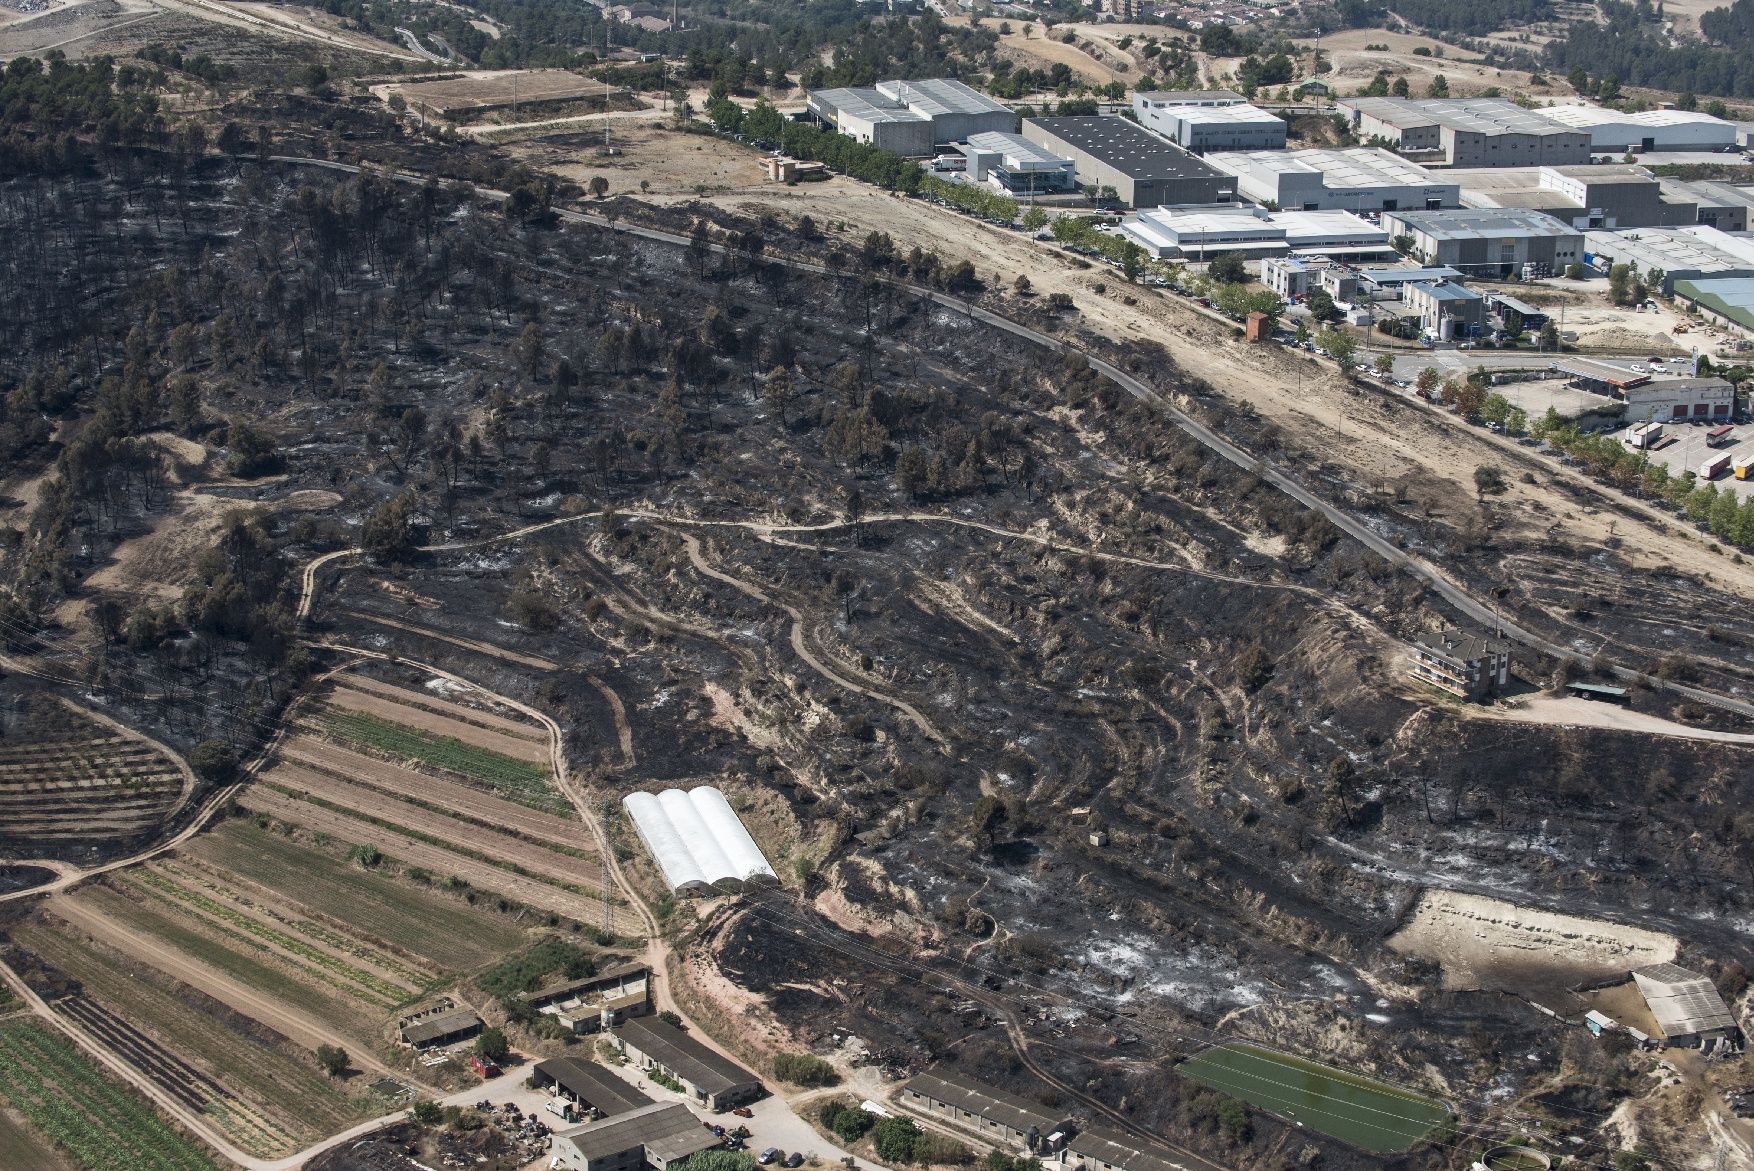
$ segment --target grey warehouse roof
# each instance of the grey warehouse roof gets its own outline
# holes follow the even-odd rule
[[[1735,1019],[1710,980],[1700,974],[1670,963],[1661,963],[1634,970],[1633,978],[1666,1037],[1675,1037],[1737,1027]]]
[[[1182,104],[1206,101],[1231,101],[1240,103],[1245,100],[1242,94],[1231,90],[1220,89],[1216,90],[1144,91],[1134,93],[1136,99],[1155,103]]]
[[[1379,121],[1405,129],[1433,125],[1446,126],[1456,130],[1491,134],[1514,133],[1539,134],[1578,133],[1578,129],[1566,125],[1544,113],[1525,109],[1504,98],[1408,99],[1385,98],[1349,98],[1342,104]]]
[[[1055,164],[1065,164],[1066,159],[1015,133],[989,131],[972,134],[967,138],[967,145],[978,150],[999,152],[1016,158],[1021,162],[1035,162]]]
[[[559,1057],[537,1063],[534,1071],[547,1077],[607,1117],[626,1114],[652,1104],[653,1100],[594,1062],[577,1057]]]
[[[1409,289],[1417,289],[1437,301],[1461,302],[1483,300],[1483,295],[1462,285],[1449,283],[1426,283],[1422,282],[1409,285]]]
[[[1024,1133],[1034,1126],[1045,1135],[1061,1124],[1065,1117],[1052,1114],[1043,1106],[998,1088],[971,1079],[954,1070],[923,1072],[906,1082],[905,1089]]]
[[[1226,152],[1212,154],[1212,162],[1225,170],[1257,169],[1278,174],[1322,174],[1324,186],[1332,189],[1391,185],[1424,186],[1453,185],[1453,179],[1433,175],[1430,171],[1380,148],[1357,147],[1345,149],[1314,149],[1287,151]]]
[[[680,1103],[650,1103],[634,1111],[560,1133],[556,1138],[564,1138],[586,1158],[593,1161],[610,1157],[638,1146],[645,1147],[650,1161],[661,1165],[716,1146],[721,1140],[703,1126],[688,1108]]]
[[[1027,120],[1076,149],[1084,152],[1136,180],[1195,178],[1225,178],[1224,174],[1193,155],[1125,118],[1099,116],[1070,116]]]
[[[1128,1171],[1181,1171],[1181,1167],[1163,1154],[1158,1153],[1126,1135],[1102,1126],[1090,1125],[1082,1127],[1068,1144],[1068,1149],[1074,1153]]]
[[[1458,280],[1464,276],[1460,271],[1447,266],[1434,266],[1415,268],[1369,268],[1357,270],[1359,279],[1378,286],[1399,283],[1428,283],[1440,279]]]
[[[875,87],[877,92],[928,117],[965,114],[1010,113],[1009,107],[955,80],[943,79],[879,81]]]
[[[1391,218],[1411,229],[1439,241],[1485,239],[1513,236],[1572,236],[1580,233],[1551,216],[1530,210],[1514,209],[1460,209],[1425,211],[1400,211],[1384,213],[1384,219]]]
[[[873,88],[838,88],[811,92],[810,98],[819,104],[871,123],[928,122],[929,118],[902,105]]]
[[[757,1082],[756,1075],[710,1049],[664,1021],[654,1018],[637,1017],[627,1020],[616,1032],[626,1042],[705,1094],[714,1095]]]

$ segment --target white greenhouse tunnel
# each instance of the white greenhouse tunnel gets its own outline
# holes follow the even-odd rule
[[[687,894],[703,894],[715,889],[736,890],[747,884],[775,884],[778,878],[722,792],[711,785],[688,791],[673,788],[656,795],[644,792],[628,794],[622,801],[643,841],[672,890]]]

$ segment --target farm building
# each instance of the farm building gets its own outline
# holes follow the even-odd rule
[[[1479,336],[1486,329],[1486,301],[1482,294],[1461,284],[1440,281],[1407,285],[1401,294],[1407,313],[1420,317],[1422,330],[1428,335],[1442,341]]]
[[[748,885],[777,883],[777,876],[720,790],[708,785],[686,792],[674,788],[658,794],[631,793],[622,800],[641,837],[672,890],[687,894],[705,894],[715,890],[736,890]]]
[[[1438,634],[1425,636],[1414,642],[1412,675],[1418,679],[1464,699],[1478,701],[1509,683],[1509,643],[1502,638],[1468,635],[1455,629]]]
[[[408,1020],[399,1028],[400,1036],[403,1043],[417,1049],[425,1049],[445,1046],[472,1038],[482,1031],[483,1020],[472,1011],[465,1009],[451,1009]]]
[[[1735,1018],[1710,980],[1702,975],[1671,963],[1661,963],[1634,970],[1631,976],[1659,1027],[1664,1044],[1677,1047],[1712,1048],[1719,1044],[1738,1044],[1741,1036]]]
[[[1022,125],[1023,137],[1053,153],[1073,160],[1081,182],[1087,186],[1112,187],[1121,201],[1136,208],[1221,205],[1235,202],[1235,181],[1183,149],[1124,118],[1093,116],[1025,119]]]
[[[537,1088],[553,1087],[558,1095],[578,1105],[583,1111],[597,1118],[619,1116],[650,1105],[653,1100],[592,1060],[576,1057],[559,1057],[537,1063],[532,1069],[532,1077]]]
[[[819,122],[852,138],[908,157],[931,155],[934,145],[967,140],[971,135],[989,131],[1009,132],[1015,128],[1015,115],[1005,106],[955,80],[927,79],[882,81],[872,87],[825,89],[808,94],[807,109]]]
[[[1590,132],[1566,125],[1549,116],[1550,110],[1527,110],[1504,98],[1423,99],[1359,97],[1340,100],[1335,106],[1361,141],[1382,140],[1418,161],[1457,167],[1530,166],[1589,163]]]
[[[1584,258],[1584,238],[1582,232],[1542,213],[1518,209],[1451,210],[1383,212],[1382,224],[1394,234],[1411,236],[1414,250],[1426,264],[1456,267],[1471,276],[1508,276],[1527,267],[1536,275],[1551,275]]]
[[[1468,208],[1519,208],[1546,214],[1577,228],[1623,229],[1665,225],[1686,225],[1696,221],[1697,207],[1693,202],[1670,200],[1660,182],[1641,167],[1622,165],[1580,165],[1531,168],[1483,168],[1452,171],[1462,189],[1461,203]]]
[[[1018,194],[1051,193],[1075,190],[1077,182],[1076,168],[1073,160],[1046,150],[1018,134],[1007,132],[983,132],[972,136],[957,148],[967,159],[966,177],[975,182],[987,182],[1005,191]]]
[[[1626,232],[1589,232],[1587,242],[1593,265],[1604,272],[1620,262],[1634,264],[1642,274],[1662,270],[1661,292],[1672,292],[1676,280],[1693,280],[1703,277],[1754,277],[1754,242],[1710,227],[1696,225],[1689,227],[1652,228]]]
[[[647,1104],[634,1110],[554,1134],[551,1143],[552,1166],[579,1171],[634,1171],[643,1167],[659,1171],[694,1154],[715,1147],[722,1141],[703,1125],[685,1105],[676,1102]]]
[[[645,965],[632,964],[608,969],[590,976],[557,981],[521,996],[531,1007],[577,1034],[594,1032],[613,1027],[628,1018],[643,1015],[649,1011],[650,971]]]
[[[715,1110],[736,1106],[757,1096],[762,1088],[757,1076],[697,1041],[672,1025],[654,1018],[641,1018],[628,1021],[614,1032],[614,1036],[623,1053],[643,1069],[655,1069],[680,1082],[695,1101]]]
[[[1190,150],[1256,151],[1284,148],[1288,124],[1280,117],[1247,103],[1213,105],[1176,105],[1150,100],[1150,95],[1135,95],[1134,112],[1141,124]]]
[[[1174,210],[1160,208],[1143,211],[1120,226],[1123,233],[1156,257],[1204,260],[1227,252],[1253,256],[1280,256],[1288,254],[1373,256],[1390,252],[1388,232],[1347,211],[1269,212],[1254,208],[1239,207],[1222,209]]]
[[[1591,150],[1601,152],[1710,151],[1736,146],[1737,136],[1735,124],[1699,111],[1653,110],[1629,113],[1587,105],[1548,106],[1541,112],[1560,124],[1589,133]]]
[[[1180,1165],[1169,1158],[1166,1152],[1160,1152],[1120,1132],[1096,1125],[1088,1125],[1080,1128],[1067,1145],[1064,1159],[1068,1165],[1081,1167],[1088,1171],[1181,1171]]]
[[[1025,1150],[1044,1156],[1061,1151],[1073,1126],[1063,1113],[975,1080],[953,1070],[923,1072],[906,1082],[901,1091],[901,1101],[918,1111],[975,1132],[996,1145]]]
[[[1362,147],[1340,150],[1257,151],[1249,153],[1216,153],[1207,158],[1211,165],[1237,178],[1239,194],[1248,199],[1286,209],[1368,211],[1454,207],[1459,203],[1459,186],[1447,176],[1438,176],[1383,149]]]

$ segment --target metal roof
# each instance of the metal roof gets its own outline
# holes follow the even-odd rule
[[[1069,160],[1048,150],[1016,133],[992,131],[974,133],[967,138],[967,145],[975,150],[999,153],[1007,158],[1017,160],[1017,164],[1038,163],[1059,166],[1066,164]]]
[[[735,884],[753,881],[777,882],[777,877],[722,793],[709,785],[686,792],[673,788],[656,795],[632,792],[622,800],[641,837],[672,889],[696,891],[723,883]]]
[[[1589,231],[1586,238],[1590,252],[1605,254],[1615,260],[1636,262],[1643,271],[1659,267],[1672,274],[1685,271],[1739,275],[1754,273],[1754,245],[1747,240],[1704,225],[1685,227],[1657,227],[1615,232]]]
[[[1617,698],[1624,698],[1630,694],[1628,689],[1606,685],[1595,684],[1582,682],[1572,682],[1567,685],[1568,690],[1611,696]]]
[[[1271,123],[1283,124],[1284,120],[1269,112],[1247,103],[1240,103],[1220,106],[1206,106],[1195,104],[1170,105],[1154,109],[1153,113],[1161,113],[1185,120],[1195,126],[1222,125],[1265,125]]]
[[[927,117],[993,113],[1010,114],[1010,108],[958,81],[948,79],[880,80],[875,87],[877,92]]]
[[[1381,148],[1360,147],[1344,149],[1314,149],[1286,151],[1215,152],[1206,157],[1215,166],[1235,174],[1244,171],[1277,174],[1321,174],[1324,187],[1335,189],[1378,186],[1455,186],[1453,179],[1436,176],[1423,168]]]
[[[1407,292],[1417,290],[1437,301],[1444,302],[1459,302],[1484,301],[1484,296],[1478,292],[1463,285],[1444,282],[1422,282],[1407,285]]]
[[[1454,209],[1423,211],[1412,210],[1383,212],[1383,221],[1392,220],[1413,231],[1439,241],[1494,239],[1519,236],[1540,237],[1581,235],[1579,231],[1546,214],[1530,210],[1512,209]]]
[[[1675,200],[1696,202],[1701,208],[1741,206],[1747,208],[1754,208],[1754,187],[1714,180],[1696,181],[1686,181],[1665,177],[1658,179],[1665,197]]]
[[[1736,1027],[1735,1018],[1710,980],[1700,974],[1671,963],[1661,963],[1634,970],[1632,976],[1651,1011],[1666,1037],[1683,1036]]]
[[[567,1142],[587,1160],[603,1159],[639,1147],[645,1148],[648,1161],[660,1166],[717,1145],[721,1140],[705,1127],[685,1105],[675,1102],[651,1104],[630,1112],[557,1133],[554,1140]]]
[[[534,1072],[548,1078],[579,1100],[607,1117],[626,1114],[652,1104],[654,1100],[594,1062],[583,1058],[566,1056],[542,1061],[535,1065]]]
[[[1648,128],[1657,128],[1684,125],[1713,125],[1725,127],[1727,136],[1733,137],[1734,128],[1733,124],[1700,111],[1685,111],[1674,109],[1650,110],[1631,113],[1585,105],[1557,105],[1544,108],[1542,112],[1551,118],[1568,126],[1582,128],[1616,125],[1627,125]]]
[[[926,122],[930,120],[927,116],[907,108],[875,89],[869,88],[837,88],[811,92],[808,99],[811,103],[872,123]]]
[[[1167,1152],[1161,1153],[1123,1133],[1096,1125],[1083,1126],[1067,1145],[1067,1149],[1082,1157],[1128,1171],[1182,1171],[1181,1167],[1167,1156]]]
[[[1199,158],[1131,121],[1120,117],[1092,116],[1072,116],[1029,119],[1024,124],[1036,126],[1072,148],[1090,155],[1137,181],[1190,178],[1229,178]]]
[[[416,1045],[429,1043],[482,1025],[482,1019],[472,1011],[460,1009],[447,1012],[411,1023],[400,1031],[405,1043]]]
[[[668,1023],[655,1018],[636,1017],[627,1021],[615,1031],[619,1038],[704,1093],[714,1095],[759,1082],[756,1075],[707,1047]]]
[[[1142,91],[1134,93],[1135,100],[1172,105],[1219,101],[1228,101],[1234,104],[1240,104],[1246,100],[1243,95],[1237,92],[1223,89],[1213,90]]]
[[[518,994],[520,998],[535,1003],[550,1001],[583,993],[600,992],[613,985],[618,988],[627,977],[636,975],[643,977],[649,975],[649,970],[645,964],[630,963],[607,968],[588,976],[573,978],[564,978],[550,983],[530,992]]]
[[[907,1091],[941,1102],[1026,1134],[1033,1126],[1044,1136],[1063,1124],[1065,1115],[1055,1115],[1042,1105],[970,1078],[955,1070],[926,1071],[909,1080],[904,1087]]]
[[[1342,100],[1339,104],[1384,123],[1405,129],[1436,125],[1459,131],[1492,134],[1513,133],[1543,135],[1581,132],[1550,117],[1548,111],[1527,110],[1506,99],[1491,98],[1418,99],[1365,97]]]
[[[1447,266],[1430,266],[1409,268],[1371,268],[1359,269],[1357,274],[1360,280],[1380,286],[1396,284],[1429,283],[1439,279],[1460,280],[1463,276],[1462,272]]]
[[[1677,294],[1706,308],[1738,322],[1745,328],[1754,330],[1754,277],[1677,280],[1674,287]]]

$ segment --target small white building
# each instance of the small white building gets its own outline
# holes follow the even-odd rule
[[[1270,257],[1292,254],[1323,255],[1377,255],[1392,252],[1387,231],[1351,213],[1340,211],[1292,212],[1270,213],[1259,208],[1181,209],[1158,208],[1144,211],[1120,225],[1122,233],[1158,257],[1203,260],[1225,253]]]
[[[1286,143],[1287,125],[1284,119],[1248,103],[1217,105],[1178,105],[1156,102],[1147,94],[1135,95],[1134,113],[1142,125],[1188,149],[1198,151],[1216,150],[1243,151],[1281,149]]]
[[[1402,299],[1408,313],[1418,315],[1425,333],[1441,341],[1478,336],[1484,330],[1486,319],[1486,303],[1483,295],[1463,285],[1446,282],[1410,284],[1403,289]]]
[[[1316,286],[1321,266],[1304,258],[1293,256],[1263,259],[1261,266],[1261,280],[1266,287],[1288,303],[1294,302],[1304,296]]]
[[[1012,194],[1064,192],[1076,188],[1076,165],[1073,159],[1055,153],[1013,132],[984,132],[971,135],[967,143],[958,145],[957,149],[967,160],[966,173],[971,181],[987,183]]]

